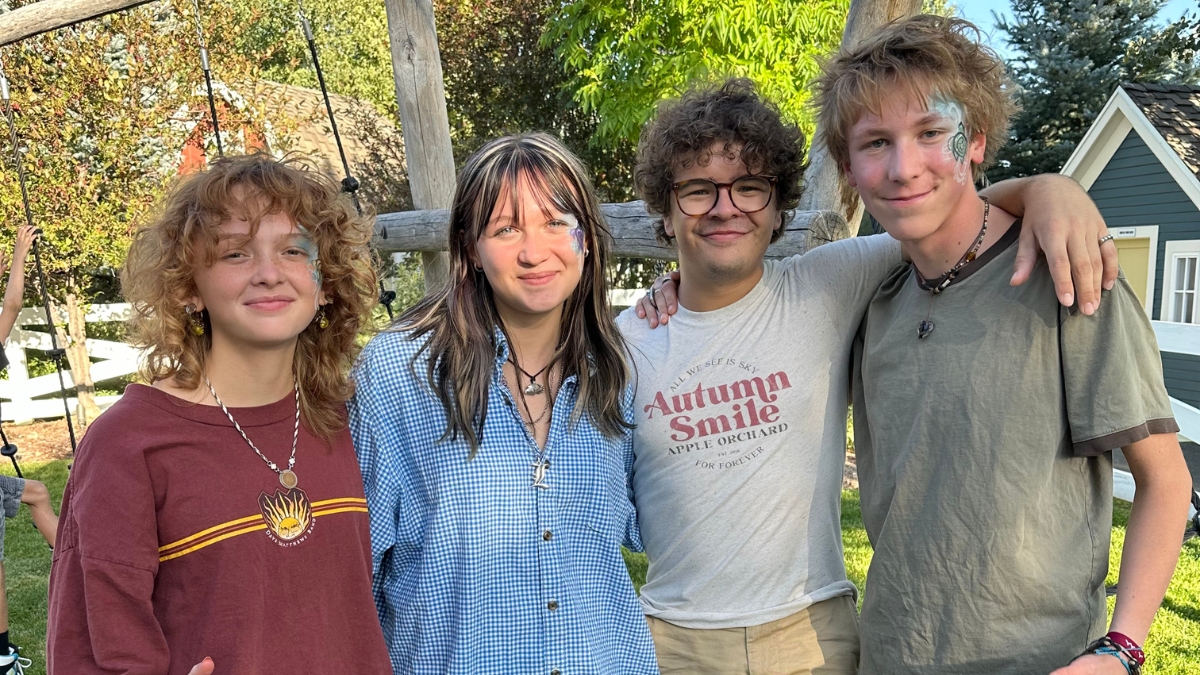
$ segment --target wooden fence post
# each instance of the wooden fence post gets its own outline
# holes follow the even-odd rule
[[[405,154],[414,206],[418,210],[445,209],[450,208],[455,184],[455,169],[447,115],[444,86],[432,4],[431,0],[385,0],[388,22],[392,64],[405,148]],[[448,273],[448,259],[445,253],[422,251],[422,258],[427,292],[445,283]]]

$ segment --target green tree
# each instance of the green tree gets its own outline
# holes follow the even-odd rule
[[[302,5],[312,27],[326,83],[331,91],[368,102],[398,123],[399,117],[395,96],[385,5],[381,0],[306,0]],[[205,5],[205,13],[220,5],[228,5],[231,24],[242,28],[213,35],[213,41],[226,41],[232,51],[261,63],[261,76],[268,80],[316,89],[318,82],[298,16],[300,5],[296,0],[250,0],[242,2]]]
[[[598,137],[605,142],[620,139],[635,141],[642,124],[650,117],[658,100],[678,95],[690,82],[736,75],[752,78],[766,96],[777,103],[786,116],[799,122],[811,135],[813,115],[806,105],[810,95],[809,84],[819,70],[819,59],[839,47],[850,0],[622,0],[575,0],[564,5],[549,19],[544,44],[555,46],[560,60],[572,76],[570,87],[583,110],[599,115]]]
[[[595,184],[603,201],[626,201],[632,199],[633,143],[622,138],[603,143],[596,142],[598,118],[573,101],[568,86],[569,79],[559,66],[552,49],[539,43],[545,24],[557,5],[547,0],[436,0],[434,4],[449,114],[457,161],[462,161],[486,141],[504,135],[528,131],[546,131],[559,137],[591,168]]]
[[[1200,21],[1188,15],[1164,27],[1154,21],[1166,0],[1013,0],[1012,19],[997,17],[997,25],[1016,54],[1008,63],[1020,91],[1021,111],[1013,120],[1010,143],[1000,151],[998,166],[990,172],[995,179],[1059,171],[1121,81],[1194,83],[1198,80],[1197,56],[1200,51]]]

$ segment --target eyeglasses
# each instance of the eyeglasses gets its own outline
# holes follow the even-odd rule
[[[702,216],[708,214],[719,202],[719,191],[723,188],[728,189],[731,200],[734,206],[744,213],[754,213],[765,209],[770,203],[777,178],[773,176],[748,175],[739,178],[730,183],[718,183],[705,179],[694,179],[676,183],[671,186],[678,206],[681,212],[689,216]]]

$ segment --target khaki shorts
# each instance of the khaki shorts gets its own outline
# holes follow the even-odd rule
[[[756,626],[721,629],[693,629],[681,627],[653,617],[647,617],[662,675],[854,675],[857,671],[859,652],[858,617],[853,597],[841,596],[817,603],[797,613],[772,622]]]

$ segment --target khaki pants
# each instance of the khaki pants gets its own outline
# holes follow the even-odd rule
[[[662,675],[854,675],[857,671],[859,652],[858,618],[854,600],[846,595],[817,603],[797,613],[772,622],[756,626],[722,629],[693,629],[681,627],[653,617],[647,617]]]

